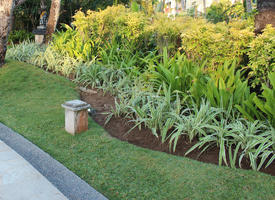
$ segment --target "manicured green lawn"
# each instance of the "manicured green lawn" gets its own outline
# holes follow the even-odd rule
[[[75,137],[71,136],[64,131],[64,111],[61,105],[64,101],[77,98],[76,85],[62,77],[45,72],[33,66],[21,62],[8,61],[4,68],[0,69],[0,121],[18,132],[48,153],[78,175],[87,182],[110,199],[210,199],[275,199],[275,177],[253,171],[237,170],[198,162],[189,159],[143,149],[110,137],[104,130],[90,119],[89,124],[89,131]]]

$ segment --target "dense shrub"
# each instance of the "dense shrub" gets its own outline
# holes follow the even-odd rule
[[[192,20],[191,18],[187,18],[179,17],[174,20],[169,19],[166,15],[161,14],[159,14],[154,17],[153,22],[146,28],[147,34],[151,35],[151,41],[156,47],[159,52],[162,53],[163,47],[167,49],[169,54],[173,54],[177,51],[180,46],[181,42],[181,37],[180,39],[181,32],[184,28],[184,27],[188,25]]]
[[[228,24],[224,23],[219,23],[215,25],[210,23],[205,22],[198,25],[193,25],[191,30],[185,31],[182,35],[182,45],[181,50],[184,51],[188,58],[200,63],[207,59],[207,65],[210,69],[214,69],[218,66],[223,64],[226,60],[230,60],[235,59],[239,65],[243,61],[243,57],[248,50],[248,46],[253,37],[252,27],[247,26],[246,22],[240,21],[236,21]]]
[[[140,12],[132,12],[131,11],[120,5],[114,7],[110,7],[100,12],[87,11],[87,15],[81,12],[76,13],[73,24],[78,33],[83,40],[91,39],[97,48],[103,47],[106,42],[109,43],[114,39],[121,41],[127,41],[133,45],[134,47],[138,49],[142,47],[143,36],[145,27],[149,22],[148,18],[144,14]]]
[[[213,23],[224,22],[222,21],[227,21],[227,22],[233,19],[239,18],[243,18],[245,16],[245,12],[243,4],[238,2],[232,5],[231,1],[227,0],[223,0],[225,1],[211,3],[213,4],[208,8],[207,7],[206,18],[207,20]]]
[[[9,43],[18,43],[22,42],[26,40],[32,40],[34,39],[34,35],[31,33],[24,30],[16,30],[12,31],[9,35],[8,40]]]
[[[169,55],[173,55],[179,50],[185,53],[188,58],[200,64],[202,64],[207,58],[207,67],[214,69],[216,66],[221,65],[227,60],[234,59],[239,63],[246,65],[247,61],[246,56],[250,42],[254,39],[253,28],[250,20],[235,20],[228,23],[223,22],[216,24],[209,23],[203,19],[195,19],[187,17],[177,17],[174,21],[161,14],[157,14],[152,18],[146,15],[142,12],[133,12],[121,5],[110,7],[100,12],[88,11],[86,14],[80,11],[74,16],[73,27],[66,26],[67,31],[57,34],[53,43],[54,48],[62,53],[78,59],[86,61],[91,60],[99,56],[98,52],[110,44],[115,40],[119,43],[123,43],[129,47],[131,47],[133,52],[138,51],[146,55],[148,51],[153,51],[157,49],[161,55],[163,48],[167,49]]]
[[[263,34],[259,35],[250,43],[249,47],[250,47],[248,52],[249,60],[248,68],[251,70],[249,74],[249,75],[252,80],[252,86],[254,87],[264,82],[267,86],[271,86],[268,78],[268,74],[275,71],[275,29],[270,25],[266,25],[268,26],[264,29]]]

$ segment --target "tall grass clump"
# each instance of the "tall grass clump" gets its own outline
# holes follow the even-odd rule
[[[13,44],[9,47],[6,55],[6,59],[12,59],[17,60],[22,62],[26,62],[32,64],[32,59],[37,53],[45,51],[46,47],[45,46],[41,46],[30,41],[22,41],[24,42],[15,45]]]

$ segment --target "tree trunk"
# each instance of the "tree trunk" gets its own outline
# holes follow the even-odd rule
[[[7,49],[8,34],[9,34],[11,28],[12,12],[14,8],[14,1],[12,0],[0,0],[0,41],[0,67],[2,67],[5,61],[5,57]]]
[[[48,21],[46,35],[45,39],[45,43],[48,43],[51,39],[52,35],[54,32],[55,31],[59,16],[61,0],[52,0],[51,6],[50,13]]]
[[[251,13],[252,11],[252,4],[251,0],[246,0],[246,11],[247,13]]]
[[[257,5],[258,14],[255,17],[255,33],[257,34],[262,33],[262,31],[265,27],[267,24],[271,24],[275,29],[275,1],[273,0],[258,0]]]
[[[206,13],[206,0],[203,0],[203,11],[205,15]]]
[[[11,29],[13,15],[13,11],[15,7],[20,5],[26,1],[24,0],[0,0],[0,43],[0,67],[2,67],[5,62],[5,58],[7,49],[7,46],[8,36]]]

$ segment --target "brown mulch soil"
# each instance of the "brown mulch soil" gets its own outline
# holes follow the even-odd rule
[[[182,137],[178,142],[175,153],[169,150],[169,142],[161,143],[161,138],[156,138],[148,128],[142,127],[140,131],[138,128],[133,129],[129,134],[125,134],[135,125],[126,119],[118,117],[118,118],[113,117],[108,123],[109,124],[105,125],[106,113],[110,112],[112,107],[114,107],[115,103],[114,97],[109,94],[105,94],[100,90],[92,89],[94,90],[89,90],[90,92],[85,91],[80,91],[80,95],[82,100],[90,104],[92,108],[96,110],[96,114],[92,116],[95,122],[104,128],[110,135],[123,141],[145,148],[157,151],[159,151],[171,154],[178,156],[184,156],[185,152],[194,145],[197,141],[190,143],[187,138]],[[200,155],[200,150],[195,150],[186,156],[186,157],[203,162],[207,163],[218,164],[219,148],[213,148]],[[275,176],[275,161],[267,168],[260,171]],[[242,167],[244,169],[250,169],[248,160],[243,160]]]

